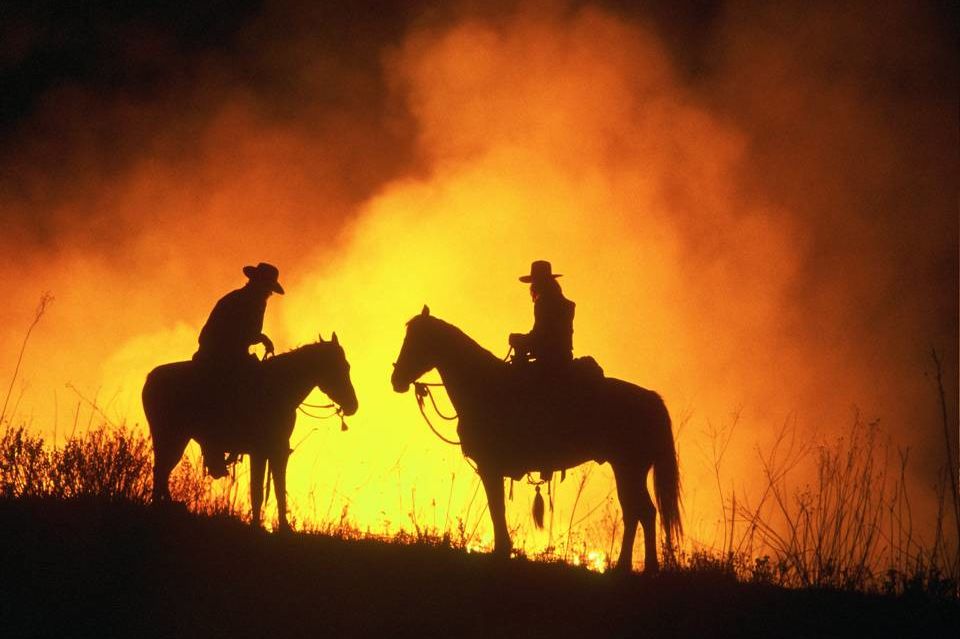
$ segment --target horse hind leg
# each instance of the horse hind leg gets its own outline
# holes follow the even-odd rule
[[[628,571],[632,569],[632,560],[637,524],[641,523],[644,539],[644,573],[656,573],[659,569],[656,547],[656,531],[655,527],[656,509],[646,486],[646,476],[649,470],[649,465],[641,472],[623,465],[613,465],[617,489],[623,515],[624,529],[620,555],[617,562],[617,570]]]
[[[255,527],[259,527],[261,518],[261,510],[264,498],[264,485],[265,467],[267,462],[266,457],[250,454],[250,483],[251,505],[251,525]]]
[[[278,530],[281,532],[290,532],[290,527],[287,518],[286,479],[286,471],[290,450],[286,448],[270,457],[270,472],[273,480],[278,513]]]
[[[657,553],[656,534],[656,508],[647,488],[646,481],[641,481],[639,512],[640,522],[643,530],[645,555],[644,566],[644,572],[652,574],[659,571],[659,565]]]

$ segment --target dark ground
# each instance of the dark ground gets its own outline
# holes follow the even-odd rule
[[[0,503],[0,635],[10,637],[222,637],[394,637],[403,636],[486,637],[936,637],[959,636],[960,604],[913,597],[887,597],[741,584],[713,574],[668,573],[655,578],[602,576],[565,565],[503,560],[422,544],[406,545],[299,534],[283,537],[254,530],[233,519],[199,517],[176,511],[158,511],[135,504],[15,500]]]

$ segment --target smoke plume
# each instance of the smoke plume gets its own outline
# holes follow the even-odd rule
[[[943,354],[952,432],[957,424],[958,278],[956,51],[948,15],[917,6],[714,5],[678,14],[666,5],[640,10],[607,3],[542,2],[436,10],[400,3],[388,10],[308,8],[295,3],[238,11],[188,12],[171,28],[147,13],[90,18],[99,30],[79,38],[76,24],[42,29],[35,14],[9,23],[0,68],[9,78],[44,78],[8,99],[0,160],[1,268],[7,300],[0,337],[0,374],[11,370],[39,294],[49,289],[56,298],[30,342],[16,393],[19,418],[47,431],[84,395],[115,419],[142,422],[138,391],[146,372],[159,363],[190,357],[206,314],[220,295],[242,284],[241,266],[262,261],[277,263],[288,295],[270,300],[265,331],[288,348],[336,330],[349,355],[361,408],[347,436],[311,422],[299,423],[293,442],[307,438],[291,462],[291,496],[304,511],[348,508],[362,525],[403,524],[449,494],[453,518],[462,513],[476,484],[454,449],[446,449],[423,428],[410,398],[393,394],[387,381],[408,320],[424,304],[495,352],[506,351],[506,334],[530,327],[529,294],[516,280],[534,259],[551,259],[568,297],[577,302],[575,351],[595,356],[609,373],[661,392],[675,417],[691,527],[708,542],[718,510],[708,433],[737,424],[725,479],[740,492],[756,480],[754,447],[768,444],[783,422],[795,420],[806,437],[828,441],[846,432],[857,413],[879,421],[896,446],[910,447],[921,512],[933,512],[929,488],[946,456],[930,350]],[[597,470],[583,498],[600,504],[612,494],[610,475]]]

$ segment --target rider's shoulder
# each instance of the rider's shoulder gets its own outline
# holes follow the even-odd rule
[[[243,300],[249,296],[249,291],[244,287],[235,289],[225,294],[220,301],[222,303],[229,303]]]

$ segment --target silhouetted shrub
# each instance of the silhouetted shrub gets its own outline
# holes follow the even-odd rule
[[[5,498],[50,497],[65,499],[80,497],[93,497],[144,502],[149,498],[151,486],[152,456],[150,445],[144,436],[128,429],[103,427],[69,439],[62,447],[48,448],[42,436],[28,433],[24,427],[7,426],[0,437],[0,496]]]

